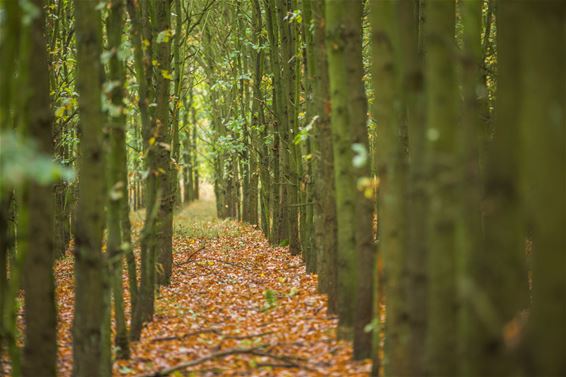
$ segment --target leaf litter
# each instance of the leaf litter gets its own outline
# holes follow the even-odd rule
[[[115,361],[113,368],[115,376],[293,376],[368,376],[371,366],[370,360],[355,362],[351,360],[352,350],[351,343],[336,339],[337,319],[326,312],[326,296],[317,293],[317,279],[315,275],[307,275],[300,257],[290,255],[287,248],[271,246],[257,227],[232,221],[215,219],[214,214],[214,202],[196,201],[175,216],[174,267],[170,286],[160,287],[157,295],[154,320],[145,326],[140,342],[131,342],[131,359]],[[58,337],[59,353],[58,363],[59,375],[70,376],[72,369],[73,266],[71,255],[57,262],[56,269],[59,320]],[[138,233],[144,216],[138,213],[133,216],[134,231]],[[127,287],[127,278],[124,272],[125,298],[129,314],[129,297]]]

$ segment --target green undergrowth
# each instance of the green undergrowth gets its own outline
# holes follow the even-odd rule
[[[236,221],[217,219],[216,214],[215,202],[201,200],[192,203],[180,210],[175,217],[174,230],[176,236],[191,238],[208,239],[222,237],[238,237],[241,233],[240,226]]]

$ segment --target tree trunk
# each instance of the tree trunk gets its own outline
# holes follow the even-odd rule
[[[456,305],[457,291],[455,285],[455,261],[457,206],[457,152],[456,142],[458,115],[457,86],[454,55],[456,11],[454,1],[439,1],[428,4],[425,10],[425,28],[427,100],[428,145],[431,187],[430,226],[429,237],[430,253],[428,266],[429,290],[426,354],[428,365],[427,371],[433,375],[456,374],[455,366],[456,346],[455,339],[457,309]]]
[[[357,290],[359,277],[357,273],[359,259],[356,247],[356,197],[355,176],[352,167],[353,152],[352,147],[353,142],[350,127],[352,121],[349,109],[350,82],[348,78],[349,73],[348,69],[347,44],[355,43],[356,27],[346,15],[353,3],[343,1],[327,0],[325,4],[327,47],[329,72],[330,90],[332,104],[331,121],[335,170],[336,203],[337,215],[337,263],[338,267],[337,296],[337,312],[339,320],[339,338],[347,339],[352,337],[358,296]]]
[[[107,246],[114,304],[114,316],[116,325],[115,332],[115,344],[117,348],[117,358],[126,360],[129,356],[128,333],[125,314],[122,280],[122,253],[129,251],[123,249],[124,240],[122,227],[123,223],[122,216],[129,216],[123,209],[124,204],[127,200],[127,165],[125,117],[123,100],[124,92],[123,88],[125,79],[122,64],[119,60],[117,54],[121,44],[124,3],[120,0],[114,0],[111,5],[110,11],[107,21],[107,28],[109,48],[113,53],[109,63],[109,80],[118,83],[110,93],[110,99],[118,114],[110,114],[110,150],[107,171],[109,194],[109,198],[107,215],[108,219],[108,235]]]
[[[313,0],[312,6],[314,25],[314,51],[313,78],[314,86],[313,91],[314,111],[318,117],[314,123],[313,156],[315,161],[314,206],[314,220],[315,246],[318,262],[317,271],[319,275],[319,290],[328,295],[329,303],[329,312],[336,313],[337,309],[337,235],[336,212],[336,197],[334,177],[334,161],[330,120],[330,88],[326,50],[325,24],[326,25],[324,0]]]
[[[163,193],[156,224],[157,238],[156,246],[158,268],[157,281],[160,285],[169,285],[172,272],[172,249],[173,213],[176,191],[176,174],[174,183],[172,178],[171,151],[171,142],[169,118],[169,107],[170,81],[168,77],[171,68],[170,53],[171,48],[170,41],[167,37],[160,38],[160,33],[170,33],[171,23],[170,19],[171,9],[171,0],[155,0],[155,19],[153,27],[154,38],[156,45],[156,58],[159,68],[156,77],[156,105],[155,127],[156,169],[155,174]]]
[[[101,46],[100,14],[93,3],[78,0],[74,2],[75,10],[77,49],[77,62],[78,66],[77,79],[79,98],[80,134],[80,163],[78,208],[75,219],[75,313],[73,331],[73,376],[103,376],[110,366],[102,364],[102,329],[104,317],[105,298],[108,294],[107,282],[104,277],[106,272],[102,251],[102,240],[104,224],[105,189],[103,135],[104,116],[101,110],[101,89],[103,68],[100,62]]]
[[[518,184],[519,164],[519,112],[522,88],[520,76],[522,63],[518,49],[520,34],[514,25],[518,24],[516,2],[511,0],[498,1],[497,12],[497,32],[498,64],[495,131],[493,139],[487,150],[483,208],[484,222],[484,240],[481,248],[484,268],[481,281],[477,281],[478,287],[487,298],[494,311],[495,317],[476,328],[478,340],[477,349],[474,355],[481,364],[480,374],[492,373],[496,375],[506,376],[518,374],[520,363],[516,347],[509,349],[502,336],[506,324],[513,322],[520,311],[528,306],[529,293],[526,260],[524,249],[526,234]]]
[[[57,353],[56,332],[55,284],[53,272],[54,252],[54,198],[52,185],[32,182],[23,190],[26,219],[20,225],[18,238],[25,239],[20,245],[18,252],[24,256],[24,266],[25,272],[21,275],[24,292],[25,339],[23,353],[22,376],[35,376],[39,375],[56,376],[56,357]],[[26,99],[25,116],[27,123],[25,132],[31,140],[35,141],[39,152],[47,156],[53,156],[52,129],[54,119],[50,106],[47,43],[45,39],[46,18],[43,1],[37,0],[33,4],[42,11],[32,22],[25,34],[29,39],[29,51],[34,51],[26,59],[28,85],[33,85],[34,89]]]
[[[533,245],[532,292],[532,308],[529,317],[529,349],[532,356],[530,368],[526,371],[528,375],[541,375],[556,376],[566,374],[566,336],[566,272],[566,194],[566,150],[565,146],[566,134],[566,70],[565,30],[566,2],[538,1],[518,3],[520,11],[518,15],[519,27],[514,29],[521,37],[520,51],[521,95],[520,108],[515,104],[514,110],[520,112],[521,169],[520,174],[523,199],[525,203]]]

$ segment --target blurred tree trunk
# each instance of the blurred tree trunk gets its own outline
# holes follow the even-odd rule
[[[520,120],[521,160],[520,173],[522,189],[522,197],[525,201],[529,230],[533,241],[532,296],[532,308],[529,318],[530,340],[529,345],[532,356],[532,369],[526,372],[531,375],[566,375],[566,304],[566,220],[566,123],[565,119],[566,107],[566,35],[564,26],[566,18],[566,3],[553,1],[520,2],[518,18],[521,23],[517,25],[521,35],[520,54],[521,83]]]
[[[516,375],[520,369],[517,348],[509,344],[504,337],[506,326],[519,320],[521,310],[528,306],[529,292],[527,275],[526,256],[524,250],[526,232],[518,184],[519,162],[519,121],[522,86],[520,76],[522,61],[519,55],[520,34],[516,25],[520,24],[517,17],[517,2],[510,0],[499,0],[497,7],[497,37],[498,59],[497,91],[495,113],[495,124],[493,140],[488,146],[486,155],[483,210],[484,222],[484,238],[481,250],[477,250],[483,263],[481,278],[475,281],[481,294],[485,296],[488,307],[481,310],[485,314],[479,318],[479,324],[475,328],[477,343],[468,363],[479,362],[475,367],[478,374],[490,373],[503,376]]]
[[[358,312],[365,313],[362,307],[357,307],[360,303],[357,298],[363,297],[358,290],[366,281],[361,280],[364,276],[360,274],[360,264],[366,255],[366,250],[361,247],[358,253],[357,243],[358,227],[367,230],[363,221],[370,222],[370,218],[357,213],[359,195],[356,191],[356,179],[360,177],[360,168],[353,169],[353,144],[365,127],[365,113],[361,114],[365,100],[360,73],[357,51],[360,46],[352,46],[360,43],[361,23],[361,4],[356,5],[346,1],[326,1],[325,5],[328,64],[329,69],[330,91],[332,104],[331,121],[335,170],[338,252],[337,311],[339,319],[339,337],[343,339],[353,338],[359,346],[358,329]],[[358,347],[354,357],[360,357],[360,351]],[[371,239],[371,226],[369,226],[369,236]],[[352,98],[350,95],[354,89]]]
[[[399,134],[398,116],[394,105],[396,98],[395,69],[395,48],[399,48],[395,39],[395,13],[394,2],[380,0],[371,4],[370,20],[372,28],[372,51],[373,65],[372,74],[375,91],[374,104],[372,111],[376,123],[374,157],[376,164],[376,171],[379,181],[377,196],[378,240],[378,251],[382,256],[385,267],[383,282],[385,286],[382,292],[387,292],[386,302],[387,318],[385,324],[385,344],[387,355],[387,372],[395,375],[400,368],[396,357],[400,344],[399,335],[402,328],[396,327],[394,321],[398,321],[403,298],[406,293],[398,283],[402,252],[399,234],[405,218],[401,199],[404,188],[403,170],[399,170],[402,152],[402,141]],[[379,376],[381,364],[379,331],[375,330],[372,357],[372,376]],[[375,322],[379,323],[379,312],[374,313]],[[376,303],[380,300],[376,295]]]
[[[456,263],[455,259],[457,207],[457,152],[456,142],[458,115],[458,103],[455,47],[455,31],[456,15],[455,0],[429,2],[425,8],[425,49],[427,112],[427,131],[431,189],[430,193],[429,256],[428,270],[429,292],[426,348],[421,350],[426,357],[427,365],[426,372],[421,358],[418,371],[422,373],[427,372],[433,375],[450,375],[456,373],[456,345],[457,317],[455,275]]]
[[[55,376],[57,351],[56,332],[55,282],[53,272],[54,252],[54,198],[52,185],[30,182],[22,191],[23,198],[21,211],[25,211],[25,217],[18,228],[18,238],[26,241],[19,243],[18,253],[23,254],[25,271],[22,275],[22,283],[24,296],[25,339],[23,353],[22,376]],[[51,109],[51,100],[49,94],[49,80],[47,42],[45,38],[46,24],[45,5],[42,0],[35,0],[34,4],[40,11],[24,32],[31,53],[26,53],[24,66],[28,86],[33,87],[25,101],[25,134],[34,141],[39,152],[47,156],[53,156],[52,130],[54,119]]]

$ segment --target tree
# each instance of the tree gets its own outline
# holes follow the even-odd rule
[[[57,348],[56,341],[56,328],[55,285],[53,273],[54,251],[53,223],[54,217],[54,203],[51,184],[42,184],[38,182],[32,182],[23,191],[26,216],[20,220],[21,237],[26,239],[18,251],[24,255],[24,266],[25,272],[22,276],[22,283],[25,293],[24,314],[26,322],[22,370],[23,376],[35,376],[40,375],[55,376]],[[33,54],[28,54],[25,65],[27,71],[26,77],[29,83],[33,83],[33,87],[28,94],[25,107],[27,126],[25,132],[36,143],[38,151],[48,156],[54,154],[51,134],[53,118],[50,106],[47,46],[45,39],[45,13],[43,1],[35,1],[34,5],[41,11],[33,20],[25,34],[29,39],[29,47]]]
[[[425,8],[425,24],[427,119],[427,128],[430,177],[431,181],[430,204],[431,216],[429,230],[429,258],[428,269],[429,292],[426,349],[425,347],[427,372],[433,375],[455,374],[456,337],[454,335],[457,330],[456,275],[456,222],[458,218],[457,183],[457,124],[458,120],[457,81],[454,58],[456,11],[454,0],[429,3]]]
[[[152,30],[156,44],[156,60],[159,68],[155,78],[156,92],[156,101],[154,138],[156,151],[156,169],[153,173],[155,174],[163,193],[157,217],[156,228],[157,232],[158,278],[158,284],[169,285],[172,272],[172,243],[173,221],[173,211],[176,193],[176,174],[172,176],[171,153],[171,142],[169,118],[170,73],[171,65],[170,57],[171,53],[170,38],[166,36],[171,33],[170,26],[171,0],[156,0],[154,4],[155,15]]]
[[[114,87],[110,93],[110,100],[114,109],[110,116],[109,126],[110,130],[110,151],[107,168],[109,195],[108,212],[108,234],[107,247],[111,278],[112,293],[114,300],[114,308],[116,327],[115,343],[118,350],[117,358],[129,358],[128,332],[126,322],[124,305],[122,280],[123,252],[131,252],[131,245],[126,243],[126,237],[122,236],[130,229],[123,229],[124,225],[129,228],[129,224],[124,223],[123,216],[129,217],[129,211],[124,211],[124,206],[128,209],[127,200],[127,157],[125,133],[126,121],[123,99],[124,83],[123,63],[118,59],[118,53],[121,43],[124,4],[122,0],[114,0],[111,4],[110,13],[107,20],[107,29],[110,51],[112,55],[110,60],[109,79]],[[133,280],[134,286],[138,284]]]
[[[565,45],[564,21],[566,16],[566,5],[562,2],[544,1],[540,2],[525,2],[518,5],[518,25],[522,39],[519,58],[521,62],[521,100],[520,121],[521,163],[520,174],[522,198],[525,202],[529,232],[533,242],[532,289],[532,307],[529,320],[530,339],[529,350],[532,357],[527,370],[530,374],[559,375],[566,373],[566,360],[562,356],[566,348],[566,308],[563,304],[566,297],[566,275],[563,270],[566,263],[566,210],[565,184],[566,180],[566,160],[565,156],[566,124],[564,119],[566,99],[565,75],[566,55],[565,49],[556,47]]]
[[[354,344],[354,358],[363,358],[371,354],[371,334],[363,330],[372,320],[373,300],[374,246],[372,240],[371,222],[372,202],[356,189],[359,181],[369,178],[369,164],[365,161],[352,165],[355,148],[368,151],[367,118],[367,104],[362,80],[363,74],[361,46],[361,27],[362,5],[343,1],[327,1],[325,5],[327,28],[327,48],[332,106],[331,119],[335,168],[336,200],[338,233],[338,312],[341,338],[350,338],[353,334]]]
[[[385,271],[383,279],[376,278],[379,282],[383,282],[387,312],[387,320],[385,324],[385,350],[388,357],[385,371],[389,374],[400,373],[403,362],[400,358],[403,351],[400,333],[405,329],[395,326],[401,317],[403,300],[407,292],[399,282],[401,278],[399,268],[402,263],[402,230],[406,215],[401,198],[404,191],[403,141],[399,133],[398,115],[394,105],[397,91],[395,65],[395,48],[397,47],[394,30],[396,21],[393,2],[385,1],[378,1],[371,4],[370,20],[372,28],[372,83],[375,90],[374,105],[371,112],[376,123],[374,152],[376,164],[376,172],[379,182],[377,197],[377,209],[378,227],[377,231],[378,253],[382,255]],[[379,346],[380,342],[379,336],[374,336],[372,375],[377,377],[380,372]],[[376,310],[375,320],[379,323],[378,314]]]
[[[76,26],[78,71],[77,78],[79,97],[80,133],[80,163],[78,208],[74,224],[75,244],[75,315],[73,329],[73,375],[80,376],[105,375],[111,366],[102,365],[102,330],[105,307],[105,297],[108,293],[108,283],[105,278],[106,272],[102,250],[102,239],[104,226],[105,188],[103,137],[104,116],[101,107],[102,65],[100,60],[101,50],[101,35],[100,14],[93,3],[78,0],[74,2]]]

